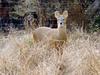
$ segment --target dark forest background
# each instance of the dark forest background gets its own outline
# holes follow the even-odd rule
[[[70,31],[72,31],[76,28],[83,28],[83,30],[90,32],[100,31],[100,0],[0,0],[0,28],[1,28],[0,30],[5,32],[9,32],[10,28],[10,26],[14,27],[12,28],[25,29],[24,25],[25,17],[31,14],[36,20],[36,25],[39,26],[46,26],[50,27],[55,28],[57,23],[56,24],[56,20],[54,16],[54,12],[57,10],[61,12],[65,11],[63,10],[68,10],[69,14],[69,16],[67,20],[67,26]]]

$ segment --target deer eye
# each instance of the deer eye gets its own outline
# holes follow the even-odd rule
[[[64,20],[63,18],[62,20]]]

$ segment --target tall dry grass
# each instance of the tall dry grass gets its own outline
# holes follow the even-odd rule
[[[98,34],[87,34],[79,31],[75,31],[77,32],[70,34],[69,41],[65,43],[63,47],[62,48],[63,53],[61,56],[58,50],[54,48],[48,48],[48,44],[47,42],[33,43],[32,34],[33,33],[20,32],[16,32],[11,34],[6,37],[1,37],[0,40],[0,75],[100,75],[100,37],[99,39],[100,35]]]

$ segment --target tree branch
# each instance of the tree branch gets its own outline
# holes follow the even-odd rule
[[[90,18],[91,18],[95,15],[97,11],[100,7],[100,0],[96,0],[93,2],[94,3],[89,6],[88,7],[86,11],[86,13],[89,17]]]

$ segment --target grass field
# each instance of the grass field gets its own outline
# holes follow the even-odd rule
[[[62,48],[63,53],[62,56],[58,50],[54,48],[50,48],[48,47],[48,43],[46,42],[35,43],[33,42],[32,33],[28,33],[23,31],[20,32],[14,32],[10,34],[6,37],[2,36],[0,38],[0,75],[100,75],[100,34],[87,34],[80,31],[77,31],[73,33],[71,33],[68,40],[70,41],[66,42]]]

